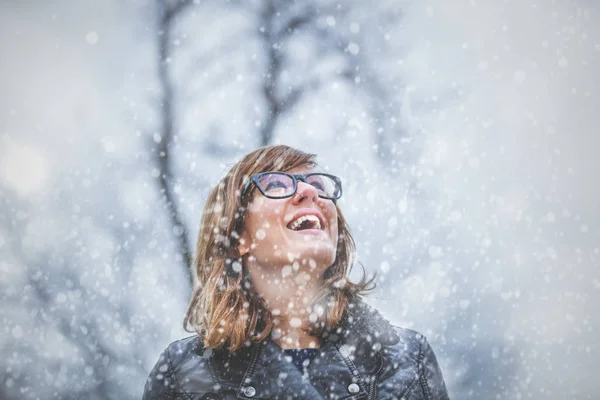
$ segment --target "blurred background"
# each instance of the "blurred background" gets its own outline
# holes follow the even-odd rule
[[[357,241],[358,257],[368,273],[378,273],[379,288],[367,299],[394,323],[424,332],[437,353],[452,399],[600,399],[595,369],[597,363],[600,292],[600,174],[598,120],[600,93],[600,2],[587,0],[483,0],[306,1],[258,0],[112,0],[66,1],[0,0],[0,399],[140,399],[147,374],[167,343],[187,335],[181,327],[191,289],[190,263],[204,201],[210,189],[242,155],[262,145],[284,143],[319,155],[323,166],[344,179],[344,197],[340,202]]]

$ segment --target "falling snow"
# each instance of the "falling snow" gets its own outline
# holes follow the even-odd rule
[[[588,1],[556,2],[448,2],[305,2],[314,12],[307,23],[276,35],[272,32],[304,9],[284,6],[272,21],[235,2],[192,2],[170,33],[168,58],[157,60],[158,46],[166,31],[157,26],[155,3],[108,1],[98,5],[25,4],[3,8],[0,18],[3,97],[0,130],[0,293],[3,333],[0,348],[3,399],[105,398],[139,399],[148,372],[166,344],[189,334],[180,327],[191,289],[186,263],[192,258],[206,196],[232,163],[260,145],[262,136],[272,126],[270,143],[285,143],[318,154],[324,169],[343,178],[344,193],[339,203],[357,244],[357,260],[379,285],[367,300],[394,324],[423,332],[435,349],[452,398],[593,399],[600,396],[594,373],[598,352],[600,285],[600,202],[597,121],[600,97],[597,74],[600,69],[600,4]],[[291,260],[277,279],[305,283],[314,264],[293,262],[294,254],[283,254]],[[170,87],[162,87],[158,67],[166,65]],[[228,260],[231,272],[244,272],[239,259]],[[257,231],[256,240],[268,241],[269,229]],[[321,309],[307,318],[314,323],[325,311]],[[349,278],[360,277],[361,267],[356,264]],[[266,97],[265,84],[276,85]]]

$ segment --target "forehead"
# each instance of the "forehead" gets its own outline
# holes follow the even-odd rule
[[[317,172],[317,166],[304,165],[300,166],[284,171],[291,174],[309,174],[307,173]]]

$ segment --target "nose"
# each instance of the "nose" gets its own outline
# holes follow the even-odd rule
[[[297,188],[296,192],[299,196],[294,195],[293,200],[295,204],[299,204],[306,199],[312,200],[313,202],[317,200],[318,196],[318,192],[315,187],[302,181],[297,181]]]

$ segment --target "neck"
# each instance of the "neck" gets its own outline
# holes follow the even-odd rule
[[[272,336],[273,340],[283,349],[298,348],[315,348],[320,346],[319,338],[310,334],[308,328],[315,316],[311,317],[313,300],[322,288],[322,277],[316,274],[314,270],[307,273],[308,269],[297,266],[287,265],[280,268],[271,266],[265,267],[249,261],[248,270],[252,279],[256,292],[264,299],[272,313],[275,325]]]

